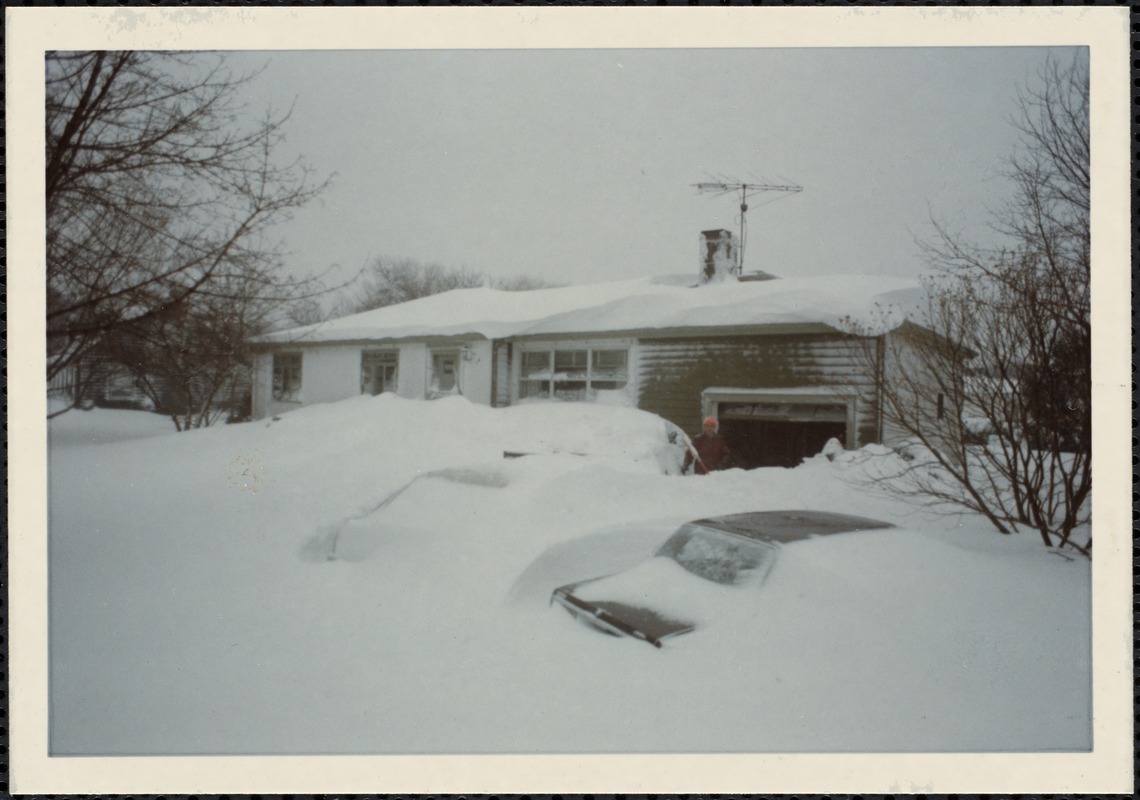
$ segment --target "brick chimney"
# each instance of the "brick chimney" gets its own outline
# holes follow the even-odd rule
[[[736,279],[737,253],[737,238],[731,231],[723,229],[701,231],[700,256],[700,280],[701,284]]]

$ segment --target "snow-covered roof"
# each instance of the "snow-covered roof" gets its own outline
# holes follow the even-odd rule
[[[257,340],[266,343],[325,343],[341,341],[409,339],[437,336],[476,336],[490,339],[542,335],[567,335],[629,331],[676,330],[724,327],[819,324],[846,330],[851,320],[874,332],[894,328],[917,309],[922,296],[921,284],[913,278],[860,275],[836,275],[810,278],[788,278],[755,282],[724,281],[696,287],[679,285],[675,277],[648,278],[518,292],[481,288],[457,290],[307,326],[268,334]]]

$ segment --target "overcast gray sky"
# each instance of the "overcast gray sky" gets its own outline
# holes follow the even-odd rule
[[[1048,51],[1043,48],[972,48],[320,51],[233,54],[234,67],[267,66],[248,92],[251,111],[294,106],[286,149],[335,179],[322,200],[300,212],[284,231],[292,267],[304,272],[338,264],[347,277],[375,256],[405,257],[504,276],[530,275],[561,284],[696,271],[699,231],[721,226],[737,231],[738,199],[699,194],[692,184],[722,178],[800,184],[804,191],[793,195],[759,194],[750,199],[745,267],[789,277],[835,273],[918,274],[924,267],[914,238],[929,236],[931,214],[977,237],[985,236],[986,208],[1000,205],[1008,187],[998,173],[1017,140],[1010,120],[1018,86],[1033,78]],[[1057,48],[1054,55],[1067,62],[1076,50]]]

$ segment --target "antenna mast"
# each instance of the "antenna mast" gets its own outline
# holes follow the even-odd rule
[[[746,240],[746,213],[748,209],[747,198],[762,192],[798,193],[802,191],[802,187],[795,184],[787,184],[779,185],[760,182],[749,183],[730,180],[723,182],[708,182],[693,184],[699,193],[712,192],[718,195],[738,192],[740,196],[739,237],[740,241],[737,250],[737,262],[735,266],[735,271],[738,278],[743,272],[743,259]]]

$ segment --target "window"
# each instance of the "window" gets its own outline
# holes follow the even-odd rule
[[[592,352],[591,387],[597,390],[606,389],[621,389],[627,384],[628,351],[624,350],[596,350]]]
[[[754,576],[763,576],[770,568],[777,552],[777,546],[766,542],[745,539],[694,525],[686,524],[660,547],[656,555],[673,559],[689,572],[713,582],[724,584],[739,584]]]
[[[432,353],[430,382],[429,387],[429,398],[432,399],[461,393],[458,379],[459,355],[458,351],[439,351]]]
[[[393,392],[397,391],[397,369],[398,355],[396,351],[390,350],[363,350],[361,356],[361,393],[375,396],[387,391]]]
[[[549,385],[552,375],[551,368],[551,351],[531,351],[522,353],[522,368],[519,389],[520,399],[531,397],[549,397]]]
[[[278,353],[273,355],[273,399],[277,401],[292,402],[300,402],[300,393],[302,382],[302,353]]]
[[[554,352],[554,364],[553,389],[555,397],[562,400],[576,401],[585,400],[589,387],[588,361],[589,351],[585,350],[559,350]]]
[[[628,380],[628,350],[612,349],[566,349],[534,350],[523,352],[519,389],[519,398],[553,398],[571,401],[595,401],[599,392],[624,389]]]

